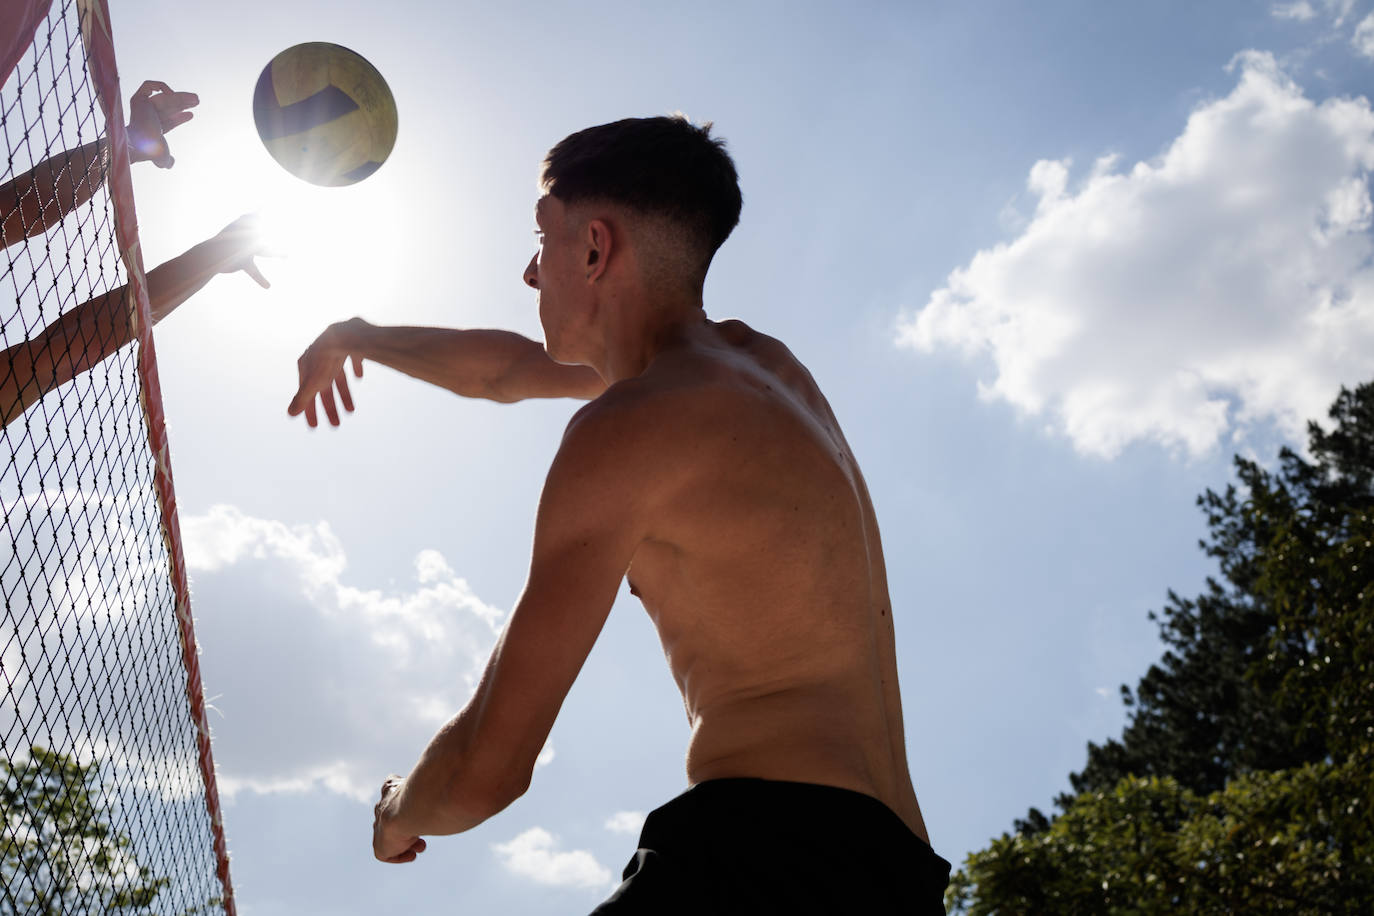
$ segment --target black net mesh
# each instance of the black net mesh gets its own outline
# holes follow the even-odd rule
[[[75,0],[56,0],[30,47],[0,92],[5,193],[0,194],[7,243],[0,261],[0,420],[0,501],[5,509],[0,552],[0,914],[99,913],[199,913],[222,909],[222,895],[179,642],[173,590],[140,394],[137,342],[115,345],[128,335],[124,269],[115,239],[113,210],[104,182],[103,138],[106,125],[88,73]],[[66,382],[85,357],[96,364]],[[75,186],[76,201],[60,189]]]

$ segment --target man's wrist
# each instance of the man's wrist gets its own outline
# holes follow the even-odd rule
[[[336,323],[332,328],[336,345],[350,354],[355,354],[361,357],[370,358],[369,345],[376,327],[360,317],[356,317]]]

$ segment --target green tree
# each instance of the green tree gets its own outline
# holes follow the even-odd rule
[[[1042,832],[1005,834],[970,858],[952,880],[947,899],[952,912],[980,916],[1008,914],[1202,914],[1318,914],[1322,916],[1367,916],[1374,901],[1374,830],[1369,819],[1374,808],[1374,757],[1362,752],[1341,763],[1315,763],[1276,772],[1257,771],[1235,778],[1222,790],[1202,797],[1168,777],[1125,777],[1111,791],[1079,794]]]
[[[99,808],[98,763],[83,764],[64,754],[34,746],[25,758],[0,762],[0,916],[56,916],[60,914],[128,914],[145,912],[168,882],[136,863],[128,836],[115,832]]]
[[[1282,448],[1275,471],[1237,456],[1237,483],[1199,497],[1210,532],[1200,546],[1218,562],[1218,573],[1194,600],[1172,593],[1158,620],[1166,652],[1133,689],[1121,688],[1130,716],[1121,738],[1089,746],[1085,769],[1069,776],[1073,793],[1059,796],[1053,819],[1034,809],[987,849],[973,855],[952,883],[950,901],[956,913],[1062,912],[1066,913],[1239,912],[1345,913],[1374,911],[1374,805],[1368,791],[1374,777],[1374,382],[1340,394],[1330,411],[1331,432],[1310,423],[1308,457]]]

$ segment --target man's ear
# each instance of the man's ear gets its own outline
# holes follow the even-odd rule
[[[605,272],[615,244],[614,233],[610,224],[602,219],[593,219],[587,224],[586,235],[586,276],[589,283],[596,283]]]

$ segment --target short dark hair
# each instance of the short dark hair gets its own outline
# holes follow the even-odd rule
[[[682,115],[626,119],[581,130],[565,138],[552,148],[544,160],[540,176],[540,188],[568,205],[586,201],[609,201],[648,215],[666,218],[682,227],[702,250],[704,268],[738,223],[742,202],[736,169],[722,139],[710,137],[711,121],[697,127]]]

